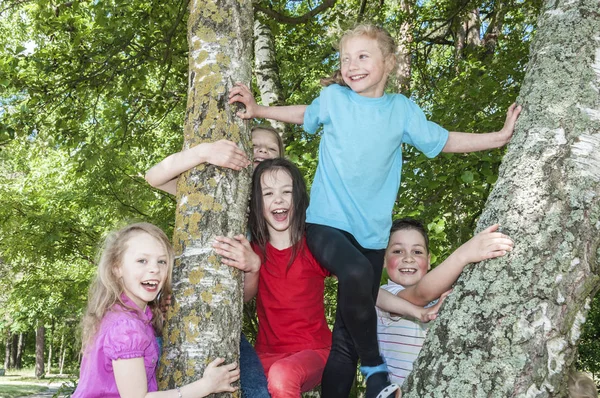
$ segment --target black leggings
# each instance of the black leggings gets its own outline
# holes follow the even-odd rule
[[[308,224],[306,235],[308,247],[315,258],[321,265],[338,278],[337,310],[333,333],[332,348],[323,374],[322,385],[322,396],[327,398],[348,397],[356,374],[356,369],[359,357],[362,366],[377,366],[383,363],[378,349],[375,305],[381,277],[385,250],[364,249],[350,233],[330,227],[317,224]]]

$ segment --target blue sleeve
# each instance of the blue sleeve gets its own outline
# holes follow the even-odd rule
[[[448,131],[435,123],[427,120],[422,110],[410,100],[409,110],[410,118],[407,124],[403,137],[403,142],[413,146],[430,158],[437,156],[445,146],[448,139]]]
[[[329,120],[328,98],[330,98],[336,85],[332,85],[323,89],[320,94],[306,109],[304,115],[304,122],[303,127],[305,131],[311,134],[315,133],[321,125],[326,124]]]

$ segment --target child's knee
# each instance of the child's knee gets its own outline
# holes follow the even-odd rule
[[[301,383],[295,371],[287,366],[275,362],[271,367],[268,374],[268,388],[272,397],[298,397],[301,392]]]

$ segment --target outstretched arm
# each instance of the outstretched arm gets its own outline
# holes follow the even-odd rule
[[[287,123],[304,124],[304,113],[307,107],[306,105],[276,106],[263,106],[257,104],[249,88],[245,85],[241,83],[237,83],[231,90],[229,94],[229,105],[237,101],[245,105],[246,110],[237,112],[237,116],[243,119],[262,118],[275,120]]]
[[[500,225],[496,224],[487,228],[476,235],[453,252],[447,259],[434,269],[428,273],[417,283],[399,292],[398,296],[403,298],[417,305],[426,305],[446,291],[449,290],[467,264],[503,256],[508,252],[512,251],[513,243],[509,237],[497,231]]]
[[[115,380],[120,397],[137,398],[174,398],[184,396],[190,398],[202,398],[214,393],[223,392],[235,392],[238,388],[231,385],[234,382],[239,379],[239,369],[236,363],[224,364],[224,359],[218,358],[208,364],[204,372],[203,377],[189,384],[181,386],[179,390],[173,389],[165,391],[147,392],[148,387],[143,356],[137,358],[113,360],[112,363]]]
[[[261,262],[259,256],[253,250],[249,242],[244,235],[239,234],[231,238],[221,236],[217,236],[213,245],[214,251],[222,257],[222,264],[237,268],[244,272],[244,302],[250,301],[258,292],[259,271],[261,266]]]
[[[426,308],[415,305],[396,295],[395,295],[380,287],[377,299],[376,306],[382,310],[390,313],[404,317],[408,317],[419,320],[421,322],[426,323],[437,318],[437,314],[443,301],[449,292],[444,293],[438,302],[433,307]]]
[[[145,176],[146,181],[154,187],[174,195],[176,194],[176,190],[177,180],[180,174],[203,163],[209,163],[218,166],[229,168],[238,171],[250,165],[250,162],[244,152],[233,142],[226,140],[221,140],[211,143],[202,143],[189,149],[178,152],[169,156],[148,170]]]
[[[477,134],[457,132],[450,132],[448,140],[442,151],[448,153],[463,153],[479,151],[501,147],[509,142],[513,134],[516,121],[523,107],[513,104],[508,108],[506,119],[503,127],[500,131],[483,134]]]

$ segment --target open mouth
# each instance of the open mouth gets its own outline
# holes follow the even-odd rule
[[[417,270],[413,268],[400,268],[398,271],[402,274],[407,275],[411,275],[417,272]]]
[[[158,290],[159,282],[158,280],[147,280],[149,281],[145,281],[141,282],[141,283],[145,290],[152,292]]]
[[[367,75],[365,74],[361,74],[363,75],[358,75],[352,76],[351,75],[350,80],[355,81],[360,80],[366,77]]]
[[[285,221],[287,219],[289,211],[285,209],[277,209],[270,212],[272,213],[275,220],[281,222],[281,221]]]

